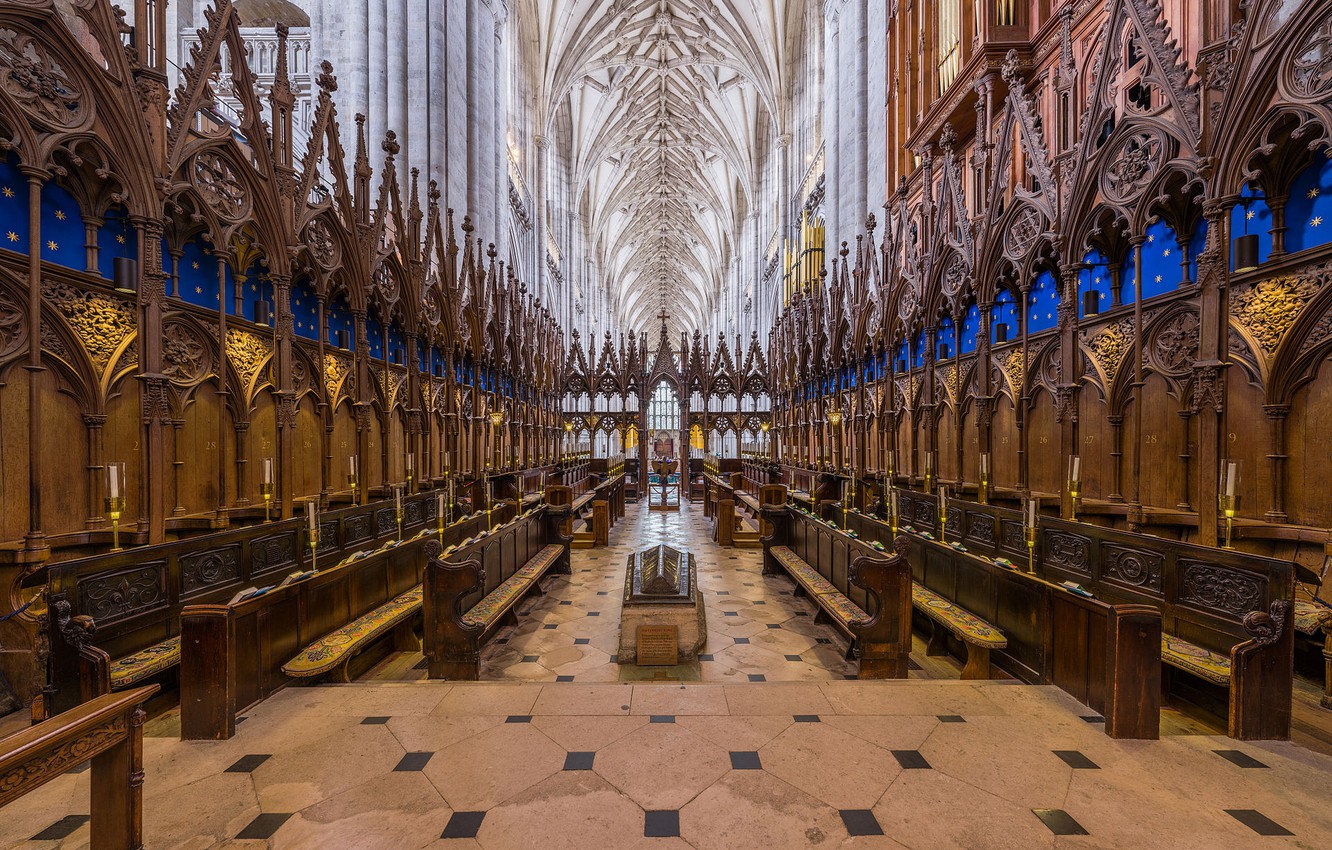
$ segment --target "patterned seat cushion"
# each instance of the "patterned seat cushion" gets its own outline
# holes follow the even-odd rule
[[[1203,648],[1175,636],[1162,633],[1162,660],[1166,663],[1218,684],[1228,686],[1231,678],[1231,659],[1226,655]]]
[[[912,599],[914,606],[932,619],[946,627],[960,639],[966,642],[990,649],[999,649],[1007,646],[1007,639],[1000,631],[990,624],[921,585],[912,583]]]
[[[787,547],[779,546],[771,549],[771,553],[791,575],[798,582],[814,595],[825,595],[829,593],[838,593],[834,585],[829,582],[811,566]]]
[[[180,661],[180,636],[174,636],[137,653],[115,660],[109,666],[111,689],[118,690],[131,686],[157,673],[178,665]]]
[[[469,625],[488,627],[513,604],[514,600],[530,586],[532,579],[515,574],[487,595],[464,615],[463,622]]]
[[[539,578],[557,560],[563,551],[563,547],[551,544],[545,547],[514,575],[528,579]]]
[[[771,552],[788,571],[796,581],[806,588],[829,613],[846,624],[868,620],[869,616],[810,565],[798,556],[787,547],[781,546],[772,548]]]
[[[1295,630],[1310,636],[1316,635],[1323,627],[1332,627],[1332,609],[1307,601],[1296,601],[1293,622]]]
[[[367,644],[378,638],[421,609],[422,603],[422,586],[418,585],[384,605],[358,618],[351,623],[321,638],[281,668],[286,675],[299,678],[318,676],[334,668]]]
[[[847,625],[864,622],[870,619],[868,614],[850,599],[834,589],[831,593],[818,594],[818,603],[832,615]]]

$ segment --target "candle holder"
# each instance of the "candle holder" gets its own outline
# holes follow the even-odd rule
[[[1220,511],[1224,519],[1225,527],[1224,544],[1223,549],[1233,549],[1232,542],[1234,520],[1238,511],[1239,495],[1221,495],[1220,500]]]
[[[990,454],[986,452],[980,454],[979,463],[979,477],[978,498],[981,505],[988,505],[990,481]]]
[[[261,492],[263,497],[265,509],[265,523],[271,522],[271,504],[274,493],[274,488],[273,483],[269,482],[261,484]]]
[[[320,539],[320,534],[317,524],[314,529],[309,532],[309,545],[311,552],[311,572],[318,572],[317,563],[317,550]]]
[[[403,508],[399,507],[395,510],[397,526],[397,535],[398,543],[402,541],[404,513]]]
[[[939,521],[939,536],[941,542],[947,543],[946,535],[947,531],[947,497],[941,492],[940,494],[938,511]]]
[[[119,519],[125,508],[125,497],[105,497],[104,502],[105,511],[111,519],[113,536],[112,552],[117,552],[122,550],[119,539]]]
[[[1034,553],[1037,536],[1037,528],[1034,526],[1026,526],[1024,530],[1025,541],[1029,551],[1029,574],[1035,575],[1036,571],[1034,563]]]
[[[1080,493],[1080,481],[1075,479],[1069,481],[1067,486],[1070,499],[1070,519],[1074,522],[1078,522],[1077,515],[1078,501]]]
[[[442,548],[444,538],[445,520],[445,515],[443,511],[439,510],[437,505],[437,528],[439,540]],[[445,500],[441,500],[442,503]]]

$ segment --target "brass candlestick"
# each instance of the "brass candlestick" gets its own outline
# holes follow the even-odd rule
[[[274,493],[274,487],[272,483],[265,483],[261,485],[261,492],[264,500],[265,510],[265,523],[271,522],[271,503]]]
[[[119,539],[119,520],[121,515],[125,508],[125,501],[124,497],[108,497],[104,499],[105,510],[108,514],[111,520],[113,533],[113,546],[111,550],[113,552],[121,551],[121,547]]]
[[[1221,509],[1224,518],[1225,526],[1225,540],[1223,548],[1232,549],[1233,524],[1237,511],[1239,498],[1238,495],[1224,495],[1220,497]]]
[[[403,510],[400,507],[396,509],[397,533],[398,541],[402,542],[402,534],[404,514]]]
[[[1080,492],[1080,481],[1076,480],[1072,480],[1067,484],[1071,502],[1070,507],[1070,517],[1072,521],[1077,522],[1077,514],[1078,500]]]
[[[352,491],[353,497],[353,504],[357,503],[359,498],[359,480],[357,475],[351,472],[347,477],[347,482]]]
[[[978,493],[980,504],[984,505],[988,505],[988,498],[989,480],[987,476],[982,476],[980,480],[979,489],[979,493]]]
[[[1029,573],[1035,575],[1036,572],[1034,564],[1034,551],[1036,543],[1037,531],[1036,526],[1028,526],[1024,528],[1026,544],[1029,550]]]
[[[319,543],[320,533],[317,527],[309,533],[309,544],[311,551],[311,568],[312,572],[317,572],[317,548]]]

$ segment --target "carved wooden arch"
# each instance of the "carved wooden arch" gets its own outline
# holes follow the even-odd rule
[[[1217,135],[1212,144],[1216,162],[1212,176],[1214,197],[1226,197],[1236,193],[1252,176],[1252,155],[1263,148],[1263,137],[1283,114],[1295,117],[1298,123],[1321,129],[1321,136],[1307,142],[1326,145],[1332,132],[1332,88],[1310,95],[1292,90],[1289,77],[1291,66],[1307,45],[1320,37],[1321,28],[1332,22],[1332,15],[1323,3],[1304,3],[1277,31],[1264,32],[1269,15],[1255,16],[1242,31],[1235,47],[1233,60],[1226,60],[1221,70],[1224,82],[1216,119]]]
[[[207,225],[210,241],[216,246],[223,245],[235,256],[237,239],[244,234],[256,250],[265,257],[270,273],[283,276],[290,275],[290,260],[287,253],[286,238],[287,226],[269,182],[259,179],[259,172],[252,166],[238,143],[229,135],[224,138],[191,138],[182,142],[180,168],[171,177],[171,195],[179,195],[184,187],[192,189],[196,200],[195,211]],[[233,179],[229,184],[213,184],[218,200],[211,203],[198,181],[217,178],[220,167]],[[229,196],[235,197],[238,191],[246,203],[231,214],[218,208]],[[214,166],[207,179],[192,172],[201,165]]]
[[[101,35],[118,31],[108,4],[95,4],[75,10],[85,27],[89,17],[102,18],[89,26],[90,38],[100,49],[107,66],[98,66],[86,45],[81,44],[53,6],[19,3],[7,11],[8,29],[30,40],[38,52],[55,58],[69,83],[82,87],[77,91],[85,105],[77,123],[60,122],[23,108],[12,96],[0,88],[0,110],[10,116],[26,151],[25,164],[46,168],[53,150],[66,145],[73,138],[95,139],[108,152],[107,161],[122,163],[116,172],[124,176],[127,205],[134,214],[157,217],[155,180],[149,164],[156,161],[148,147],[139,93],[133,82],[124,47],[118,41],[102,44]]]

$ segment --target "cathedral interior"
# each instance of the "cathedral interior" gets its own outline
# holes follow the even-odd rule
[[[1324,0],[779,0],[3,0],[0,4],[0,848],[848,848],[1160,848],[1332,847],[1332,4]]]

